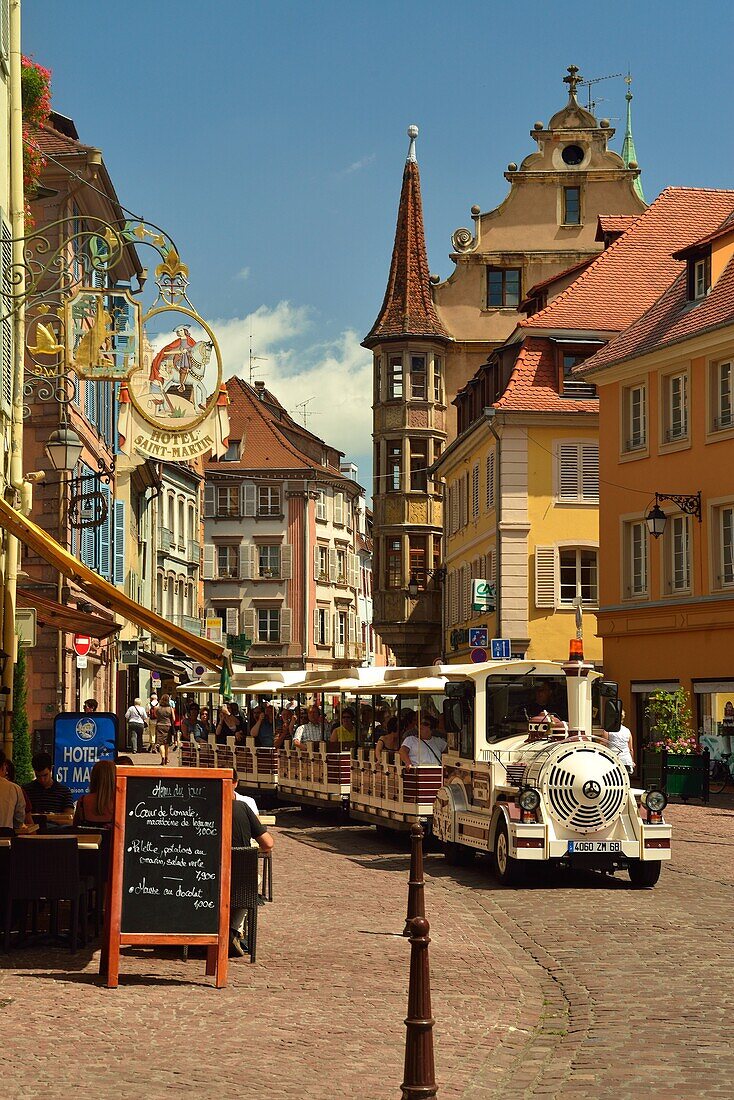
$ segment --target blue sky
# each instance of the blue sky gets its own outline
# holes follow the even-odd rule
[[[289,408],[311,396],[309,425],[360,462],[363,483],[369,475],[370,359],[358,343],[373,321],[384,293],[409,123],[419,124],[418,150],[431,269],[444,277],[450,273],[450,233],[466,223],[473,202],[488,210],[503,198],[507,186],[501,172],[534,148],[528,133],[536,119],[546,120],[564,101],[563,71],[575,62],[586,79],[631,70],[634,78],[634,132],[648,202],[667,184],[734,187],[734,151],[728,135],[733,7],[722,2],[539,3],[348,0],[212,0],[128,0],[124,5],[88,0],[24,0],[23,49],[52,70],[54,107],[75,119],[82,141],[101,147],[122,203],[170,231],[191,269],[191,299],[220,334],[228,373],[241,372],[247,360],[251,325],[255,352],[268,357],[262,373]],[[623,116],[625,86],[619,78],[596,84],[598,116]]]

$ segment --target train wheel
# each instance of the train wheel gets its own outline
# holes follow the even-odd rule
[[[653,888],[657,882],[660,876],[662,866],[661,861],[654,861],[644,862],[640,860],[631,860],[628,866],[629,877],[633,888],[638,889]]]
[[[443,850],[446,861],[453,866],[467,865],[473,862],[474,854],[473,850],[463,845],[452,842],[443,842]]]
[[[500,821],[497,825],[494,848],[494,872],[497,879],[502,885],[511,886],[515,885],[519,882],[521,869],[517,860],[509,855],[509,844],[507,828],[504,822]]]

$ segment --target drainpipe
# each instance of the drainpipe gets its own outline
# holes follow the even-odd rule
[[[495,508],[497,520],[496,527],[496,581],[495,590],[497,625],[499,636],[502,637],[501,600],[502,551],[501,540],[502,501],[501,458],[501,440],[495,425],[496,417],[496,409],[492,407],[484,408],[484,414],[488,426],[497,443],[496,454],[495,501]]]
[[[23,246],[24,222],[23,155],[21,69],[21,0],[11,0],[9,16],[10,166],[10,203],[13,273],[19,280],[13,289],[19,300],[13,314],[13,357],[12,408],[10,432],[10,475],[8,488],[15,491],[15,504],[23,488],[23,385],[25,330],[25,309],[23,303],[25,287]],[[15,630],[16,597],[19,562],[19,543],[15,537],[7,535],[5,544],[3,618],[3,648],[10,656],[5,665],[3,684],[6,703],[4,738],[5,751],[11,758],[13,750],[11,726],[13,703],[14,668],[17,655],[17,640]]]

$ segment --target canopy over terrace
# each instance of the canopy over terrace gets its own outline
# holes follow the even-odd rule
[[[210,668],[220,669],[229,658],[229,654],[222,646],[192,634],[137,603],[83,564],[31,520],[23,516],[0,498],[0,525],[65,576],[72,578],[92,598],[123,618],[148,630],[188,656]]]

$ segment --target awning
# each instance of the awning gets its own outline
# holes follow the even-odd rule
[[[83,634],[103,640],[121,629],[121,625],[58,603],[33,590],[24,588],[17,591],[17,601],[19,606],[35,608],[39,623],[65,632]]]
[[[192,634],[135,602],[120,590],[84,565],[32,521],[19,513],[0,497],[0,525],[65,576],[72,578],[90,597],[128,621],[144,628],[198,662],[210,668],[221,668],[225,659],[225,649],[220,645]]]
[[[167,654],[157,653],[146,649],[138,648],[138,666],[147,670],[163,672],[173,676],[190,678],[191,674],[191,668],[182,661]]]

